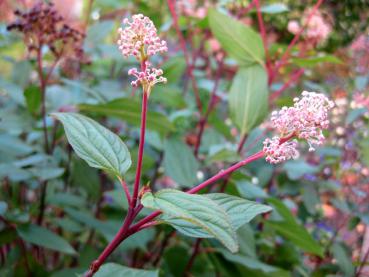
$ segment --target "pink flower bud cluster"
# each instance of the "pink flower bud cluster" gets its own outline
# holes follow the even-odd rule
[[[163,70],[154,68],[150,68],[150,63],[146,61],[146,70],[144,71],[138,71],[138,69],[137,68],[133,68],[128,71],[128,75],[132,75],[136,77],[137,79],[131,82],[132,87],[136,87],[140,84],[149,88],[153,86],[157,83],[166,83],[167,79],[161,76],[163,74]]]
[[[157,53],[167,52],[167,46],[166,41],[160,39],[157,34],[157,30],[152,21],[147,17],[141,14],[137,14],[132,16],[132,21],[130,22],[128,18],[123,19],[124,28],[119,28],[118,32],[120,37],[117,43],[124,57],[134,56],[138,59],[140,59],[143,50],[145,55],[151,56]]]
[[[268,139],[264,141],[264,151],[267,156],[267,162],[276,163],[289,159],[297,157],[296,150],[297,143],[293,142],[285,142],[281,143],[279,138],[283,138],[291,136],[296,136],[297,138],[306,140],[309,145],[309,151],[315,151],[314,145],[322,145],[325,139],[322,130],[327,129],[329,125],[328,114],[329,111],[335,104],[324,95],[319,93],[303,91],[302,98],[295,98],[293,107],[284,107],[279,111],[275,111],[272,113],[271,120],[272,123],[279,133],[280,137],[274,137],[272,140]]]
[[[295,34],[299,33],[305,25],[305,29],[302,35],[307,39],[316,43],[323,43],[328,37],[331,32],[331,28],[330,24],[326,22],[322,15],[319,11],[315,11],[313,15],[310,17],[311,10],[306,10],[302,19],[302,26],[295,20],[290,21],[287,28],[290,33]]]
[[[270,163],[275,164],[285,161],[289,159],[294,159],[298,158],[299,154],[300,153],[296,150],[298,145],[297,140],[288,141],[283,143],[280,142],[280,138],[276,136],[271,139],[267,137],[263,143],[264,145],[263,150],[266,155],[267,155],[266,160],[266,161]]]

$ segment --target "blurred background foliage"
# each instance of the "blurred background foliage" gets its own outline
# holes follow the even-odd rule
[[[119,135],[128,146],[134,162],[126,177],[128,185],[133,183],[139,135],[140,109],[140,91],[132,91],[127,71],[137,63],[134,59],[124,60],[116,46],[117,30],[123,17],[142,12],[154,21],[161,36],[168,41],[169,53],[153,62],[162,66],[169,84],[156,86],[150,98],[147,142],[145,148],[143,183],[150,182],[154,190],[170,187],[182,188],[191,187],[229,165],[261,149],[263,138],[270,135],[266,111],[257,123],[247,130],[242,152],[237,150],[243,131],[231,115],[228,105],[229,93],[245,93],[243,85],[236,85],[234,79],[241,70],[236,60],[228,55],[214,37],[206,10],[213,7],[230,13],[241,22],[259,32],[255,8],[248,9],[250,1],[176,1],[179,28],[184,38],[197,88],[193,86],[182,47],[166,2],[162,0],[139,1],[105,0],[55,0],[55,7],[69,25],[86,34],[83,44],[84,59],[61,58],[49,78],[45,90],[45,129],[43,122],[41,90],[36,57],[28,51],[21,33],[7,31],[7,25],[15,20],[14,10],[27,11],[35,2],[26,0],[12,1],[0,1],[0,219],[0,276],[72,276],[85,271],[118,230],[127,208],[120,185],[110,176],[90,167],[73,153],[64,136],[62,126],[46,114],[57,111],[78,111],[92,117]],[[213,240],[203,240],[193,265],[189,266],[195,240],[176,233],[169,226],[160,226],[137,233],[122,244],[109,260],[117,264],[106,264],[98,275],[107,276],[119,271],[123,276],[291,276],[368,276],[369,236],[368,197],[369,157],[368,127],[369,89],[369,4],[367,0],[326,1],[320,7],[321,12],[333,28],[326,43],[308,49],[303,57],[298,54],[305,43],[303,39],[293,48],[288,65],[281,68],[267,92],[269,96],[279,90],[296,70],[303,69],[301,76],[278,97],[269,103],[269,112],[291,102],[303,90],[324,92],[335,101],[327,143],[316,152],[302,155],[298,160],[275,166],[259,161],[233,174],[228,181],[227,193],[266,203],[275,208],[269,216],[260,216],[239,230],[240,252],[232,255]],[[289,20],[300,19],[305,9],[314,6],[316,1],[282,1],[261,1],[269,48],[274,63],[279,60],[293,36],[287,29]],[[216,104],[208,115],[198,155],[193,153],[198,141],[198,133],[204,113],[196,108],[195,90],[199,91],[200,101],[205,110],[214,93]],[[55,59],[48,47],[42,49],[43,70],[48,73]],[[50,149],[46,151],[43,134],[46,127]],[[40,209],[43,194],[45,208],[40,222]],[[259,108],[260,104],[256,98],[252,104]]]

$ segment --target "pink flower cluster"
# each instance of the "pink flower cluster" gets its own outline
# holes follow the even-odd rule
[[[137,68],[133,68],[128,71],[128,74],[131,75],[135,76],[137,79],[131,82],[132,87],[136,87],[140,84],[149,88],[153,86],[157,83],[166,83],[167,79],[161,76],[163,74],[163,70],[154,68],[150,68],[150,63],[146,61],[146,70],[144,71],[138,71],[138,69]]]
[[[128,18],[123,19],[124,28],[119,28],[118,32],[120,37],[117,43],[122,53],[126,58],[132,55],[140,60],[142,54],[150,56],[160,52],[160,53],[168,51],[166,41],[160,39],[157,34],[157,30],[152,21],[147,17],[141,14],[137,14],[132,16],[132,22],[130,22]]]
[[[295,35],[300,32],[304,25],[306,29],[303,34],[305,38],[316,43],[323,43],[328,37],[331,31],[331,27],[329,23],[328,24],[319,11],[315,11],[313,15],[310,16],[311,10],[306,10],[303,17],[302,22],[302,26],[295,20],[290,21],[287,28],[289,32]]]
[[[309,145],[309,151],[314,151],[315,149],[312,145],[321,145],[325,139],[322,130],[327,129],[329,125],[328,114],[329,111],[335,104],[324,95],[319,93],[303,91],[302,98],[294,98],[294,106],[290,107],[284,107],[279,111],[273,111],[271,118],[272,123],[279,133],[280,137],[273,137],[273,139],[266,139],[264,142],[264,149],[263,149],[267,156],[267,161],[274,163],[278,163],[288,159],[295,158],[299,155],[296,149],[297,145],[296,141],[285,142],[281,142],[281,139],[287,137],[294,136],[300,139],[305,139]]]
[[[298,158],[299,154],[300,153],[296,150],[298,145],[297,140],[288,141],[283,143],[281,143],[280,138],[276,136],[272,138],[273,139],[267,138],[263,143],[264,145],[263,150],[266,155],[267,155],[266,160],[266,161],[270,163],[275,164],[285,161],[289,159],[294,159]]]

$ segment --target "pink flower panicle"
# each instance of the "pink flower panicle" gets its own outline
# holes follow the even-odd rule
[[[301,31],[302,26],[306,26],[303,35],[306,39],[315,43],[323,43],[328,37],[332,29],[329,23],[324,19],[322,15],[319,11],[315,11],[313,15],[309,17],[311,10],[306,10],[303,16],[301,25],[295,20],[290,21],[287,28],[289,32],[295,35]]]
[[[136,77],[137,79],[131,82],[132,87],[136,87],[140,84],[144,86],[151,87],[158,83],[166,83],[167,79],[160,75],[164,74],[163,73],[162,69],[150,68],[150,63],[146,61],[146,70],[144,71],[138,71],[138,69],[137,68],[133,68],[128,71],[128,75],[132,75]]]
[[[296,152],[297,143],[285,142],[281,144],[279,138],[287,137],[293,135],[300,139],[305,139],[309,145],[309,151],[315,151],[314,145],[322,145],[325,139],[322,130],[329,128],[328,112],[335,104],[324,95],[319,93],[303,91],[302,98],[295,98],[293,107],[284,107],[279,111],[272,112],[271,121],[281,136],[272,138],[272,140],[268,139],[264,141],[264,151],[267,156],[267,160],[273,163],[277,163],[289,159],[297,157]],[[292,150],[293,147],[295,151]]]
[[[132,16],[132,22],[127,17],[123,21],[124,28],[119,28],[118,32],[120,37],[117,43],[124,57],[134,56],[140,60],[142,54],[146,55],[151,56],[157,53],[167,52],[167,46],[166,41],[160,39],[157,34],[157,30],[152,21],[147,17],[141,14],[137,14]]]

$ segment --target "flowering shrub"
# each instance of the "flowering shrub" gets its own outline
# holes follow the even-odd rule
[[[349,47],[341,46],[347,55],[330,52],[329,43],[338,33],[331,19],[336,7],[319,1],[299,11],[293,2],[268,4],[257,0],[248,2],[178,1],[168,0],[126,5],[113,1],[86,1],[85,14],[74,15],[73,24],[56,5],[37,2],[18,5],[8,2],[3,6],[18,8],[6,24],[0,47],[3,60],[0,100],[0,172],[2,193],[0,199],[0,276],[35,276],[199,276],[366,276],[369,253],[367,222],[367,179],[369,175],[366,137],[369,79],[363,58],[365,40],[360,36]],[[343,84],[342,72],[348,72],[347,81]]]

